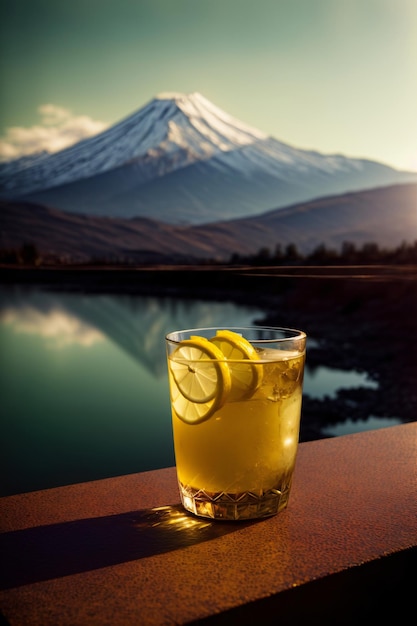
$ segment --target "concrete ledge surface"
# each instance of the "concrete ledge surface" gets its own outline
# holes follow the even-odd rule
[[[1,552],[0,604],[5,622],[11,626],[105,625],[232,624],[274,623],[295,624],[314,617],[322,623],[344,624],[360,611],[372,610],[379,596],[388,610],[399,596],[402,603],[407,601],[406,584],[416,567],[417,525],[417,423],[300,444],[290,506],[275,517],[255,522],[219,522],[200,520],[184,513],[180,505],[174,467],[165,469],[7,497],[0,500]],[[383,597],[391,589],[391,598]]]

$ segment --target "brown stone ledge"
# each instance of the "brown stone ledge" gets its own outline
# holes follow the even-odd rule
[[[189,624],[349,624],[377,614],[393,618],[414,600],[409,582],[415,580],[417,536],[417,422],[374,431],[300,444],[292,495],[287,509],[273,518],[251,523],[210,522],[185,515],[180,507],[174,467],[165,469],[7,497],[0,500],[1,607],[5,624],[12,626],[150,625]]]

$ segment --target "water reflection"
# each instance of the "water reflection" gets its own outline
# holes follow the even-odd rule
[[[2,427],[5,434],[4,451],[0,459],[0,491],[2,495],[170,466],[174,465],[164,339],[165,333],[178,327],[212,325],[222,322],[249,325],[260,315],[259,309],[226,303],[178,300],[150,297],[119,297],[48,293],[34,289],[29,291],[15,289],[0,292],[0,341],[1,349],[0,392],[2,400]]]
[[[230,302],[212,302],[158,297],[75,294],[13,288],[0,290],[0,344],[1,348],[0,391],[2,399],[2,424],[5,442],[1,462],[1,495],[171,466],[174,462],[166,369],[164,334],[176,328],[224,325],[250,325],[263,318],[263,311],[256,307],[241,306]],[[320,367],[306,372],[305,393],[315,397],[334,394],[339,387],[373,385],[357,372],[342,372]],[[351,423],[349,432],[364,429],[362,425]]]
[[[251,325],[255,317],[262,313],[255,307],[241,307],[229,302],[213,302],[182,300],[166,298],[99,295],[54,294],[37,291],[26,293],[19,290],[12,290],[0,298],[0,321],[11,325],[16,332],[34,333],[49,340],[49,346],[62,347],[72,342],[88,346],[106,338],[114,343],[158,377],[165,374],[166,363],[164,335],[174,329],[222,325]]]
[[[402,422],[397,418],[387,418],[371,416],[365,420],[356,420],[348,419],[342,422],[322,427],[323,434],[333,436],[339,436],[349,434],[356,431],[372,430],[382,428],[398,425]]]
[[[48,340],[48,346],[55,348],[61,348],[73,343],[78,343],[85,346],[89,346],[104,339],[103,334],[96,329],[84,323],[75,316],[58,308],[53,308],[46,311],[41,310],[32,305],[14,306],[10,303],[1,312],[1,320],[4,324],[9,325],[18,333],[31,334],[36,334]]]
[[[47,345],[52,348],[62,348],[72,343],[88,347],[107,338],[111,340],[156,376],[165,376],[166,363],[165,348],[163,339],[166,333],[174,329],[195,327],[214,326],[221,324],[240,325],[252,324],[262,313],[259,309],[237,306],[231,303],[184,301],[167,298],[119,296],[99,296],[57,295],[45,293],[31,293],[11,292],[7,303],[0,303],[0,321],[11,326],[16,332],[37,334],[47,340]],[[313,397],[333,396],[338,389],[361,386],[376,388],[376,384],[368,379],[365,374],[322,367],[312,369],[307,366],[304,386],[305,392]],[[317,344],[314,339],[308,338],[308,349]]]
[[[354,371],[345,371],[322,366],[315,368],[309,368],[307,364],[304,386],[304,393],[309,395],[314,398],[323,398],[324,396],[335,397],[337,391],[342,388],[366,387],[368,388],[377,389],[377,384],[366,376],[366,374]]]

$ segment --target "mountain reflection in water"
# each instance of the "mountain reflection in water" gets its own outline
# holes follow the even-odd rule
[[[0,333],[1,349],[0,391],[2,398],[4,444],[1,495],[21,492],[174,465],[166,367],[164,335],[171,330],[215,325],[251,325],[262,320],[263,312],[260,308],[215,301],[185,300],[167,297],[116,295],[95,295],[49,292],[34,288],[13,288],[0,290]],[[373,386],[362,374],[319,368],[311,371],[306,367],[305,394],[317,397],[333,393],[342,386]],[[349,432],[366,428],[366,424],[351,422]]]

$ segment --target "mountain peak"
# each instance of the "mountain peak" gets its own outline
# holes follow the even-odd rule
[[[155,100],[173,100],[177,102],[186,99],[192,99],[195,97],[202,97],[198,92],[194,92],[189,94],[186,94],[182,92],[161,92],[155,96]]]
[[[174,103],[177,109],[185,117],[181,119],[172,112],[169,124],[170,128],[176,127],[174,134],[178,140],[178,131],[181,127],[181,136],[187,126],[187,135],[184,139],[189,140],[190,130],[194,130],[196,134],[195,141],[206,145],[211,144],[212,151],[225,151],[255,142],[255,141],[267,139],[266,134],[246,124],[227,113],[198,92],[187,94],[179,92],[162,92],[152,101],[157,106],[159,101],[164,102],[168,101]]]

